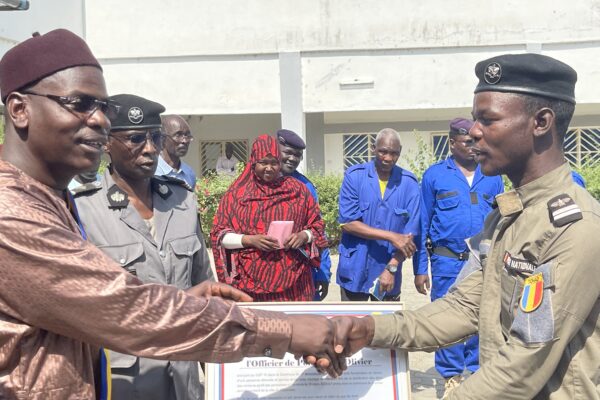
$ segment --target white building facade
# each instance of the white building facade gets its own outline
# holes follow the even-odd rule
[[[566,147],[573,164],[600,162],[600,91],[595,87],[600,74],[600,0],[567,1],[549,0],[486,2],[472,0],[419,2],[412,0],[220,0],[173,1],[157,0],[31,0],[30,11],[0,13],[0,52],[36,30],[42,32],[64,26],[83,36],[103,65],[109,93],[135,93],[166,105],[167,112],[185,115],[196,136],[186,160],[200,173],[211,170],[226,141],[234,141],[238,158],[245,157],[253,139],[263,133],[272,134],[281,127],[296,131],[307,139],[306,168],[340,174],[348,165],[368,159],[371,135],[387,126],[402,132],[403,157],[415,151],[417,135],[443,153],[443,136],[452,117],[469,117],[476,80],[473,70],[476,62],[498,54],[532,52],[548,55],[566,62],[577,70],[579,76],[576,92],[578,103]]]

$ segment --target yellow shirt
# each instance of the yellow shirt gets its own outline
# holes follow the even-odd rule
[[[381,193],[382,200],[383,199],[385,192],[387,186],[388,180],[384,180],[378,179],[379,180],[379,184]]]

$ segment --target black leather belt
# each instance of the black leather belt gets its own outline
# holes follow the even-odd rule
[[[438,255],[447,257],[457,259],[460,261],[464,261],[468,259],[469,255],[469,251],[466,251],[461,253],[457,253],[453,251],[446,247],[441,246],[439,247],[434,247],[433,249],[433,253]]]

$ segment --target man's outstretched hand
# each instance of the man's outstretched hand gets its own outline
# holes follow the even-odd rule
[[[224,283],[209,281],[205,281],[186,290],[186,293],[199,297],[219,297],[230,300],[233,300],[237,302],[251,302],[253,301],[252,297],[247,294]]]

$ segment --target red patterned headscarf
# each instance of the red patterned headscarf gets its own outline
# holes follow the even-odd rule
[[[311,274],[310,268],[311,260],[318,265],[319,257],[317,249],[327,247],[323,223],[318,206],[305,186],[295,178],[282,176],[269,183],[261,181],[254,172],[254,166],[260,160],[270,155],[281,159],[276,139],[267,135],[260,135],[253,144],[250,160],[240,177],[233,183],[223,197],[215,216],[211,233],[212,246],[219,281],[226,281],[250,294],[257,293],[262,294],[282,292],[291,288],[306,274]],[[231,232],[250,235],[267,233],[271,221],[294,221],[293,233],[309,229],[313,237],[313,241],[303,249],[304,255],[298,250],[282,250],[267,252],[249,248],[227,251],[221,247],[221,241],[224,235]],[[305,296],[313,296],[309,292]]]

